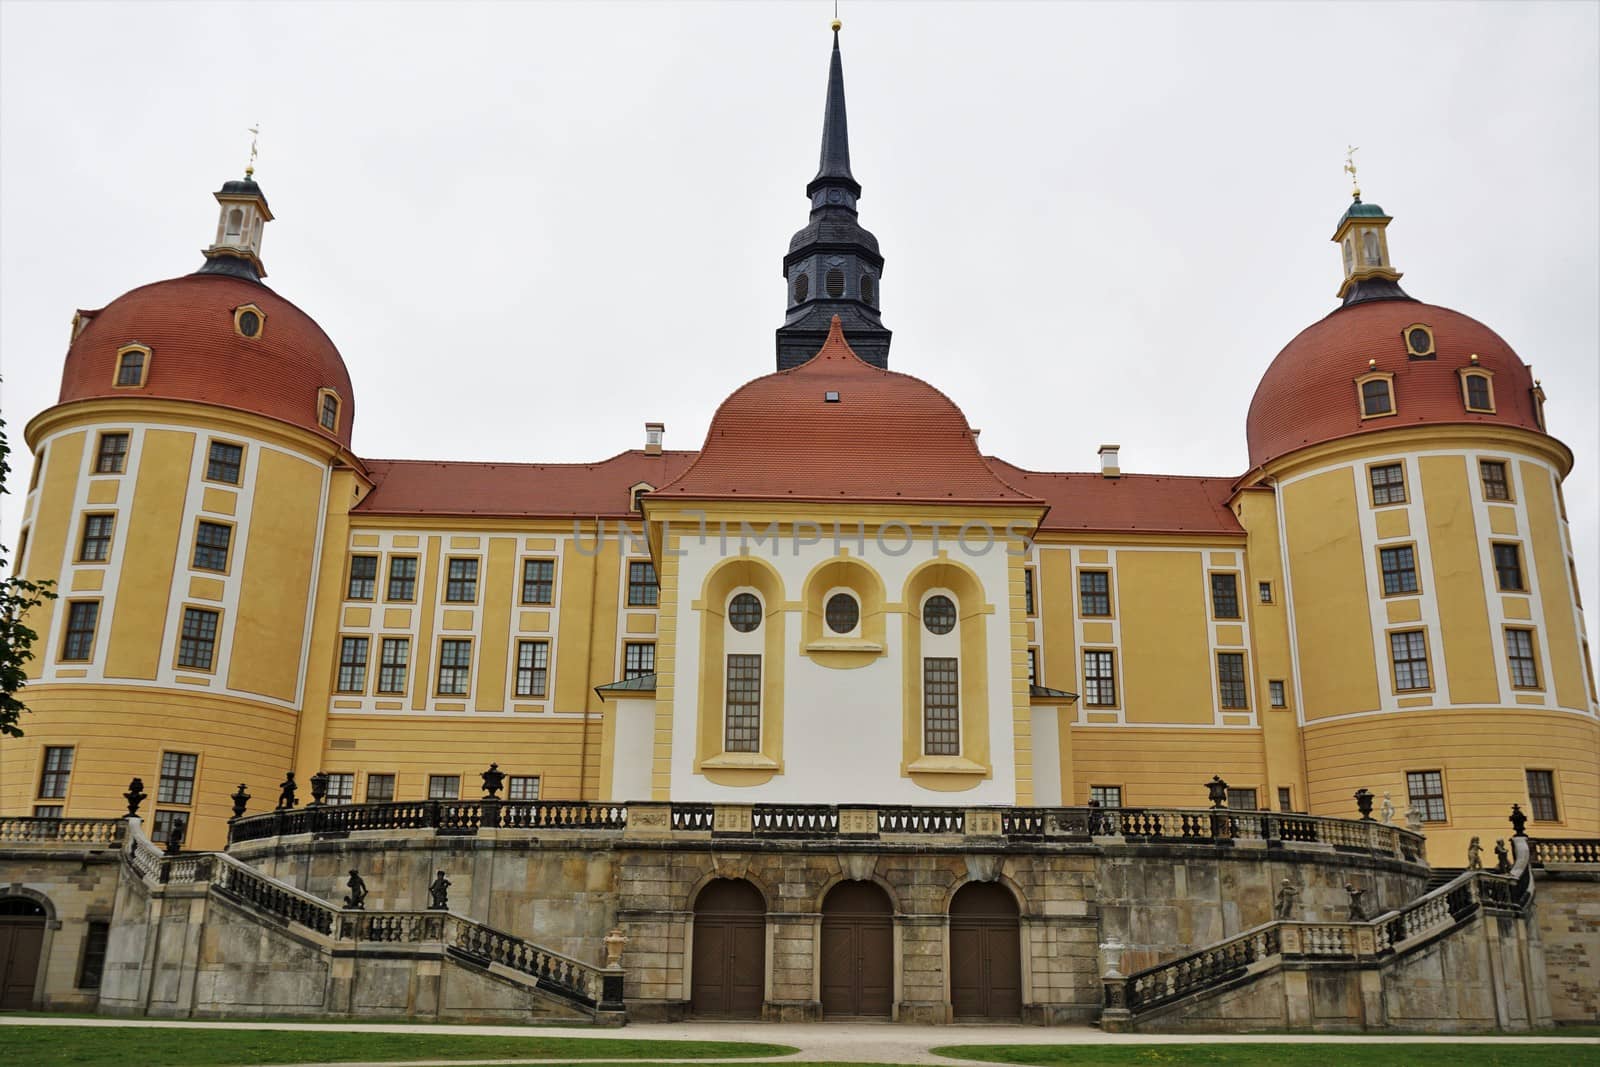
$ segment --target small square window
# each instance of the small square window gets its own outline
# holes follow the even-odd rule
[[[232,527],[222,524],[202,521],[198,523],[192,563],[194,569],[222,572],[227,569]]]
[[[336,806],[348,805],[353,803],[355,777],[353,773],[328,773],[327,778],[326,804]]]
[[[429,775],[428,798],[432,800],[452,800],[459,799],[460,791],[460,775]]]
[[[96,455],[95,474],[120,474],[125,472],[129,445],[129,433],[105,433],[100,436]]]
[[[1090,802],[1105,807],[1118,808],[1122,806],[1122,787],[1118,785],[1090,785]]]
[[[166,844],[177,830],[179,837],[186,838],[189,818],[189,812],[167,809],[156,809],[152,826],[151,841],[157,844]]]
[[[395,556],[390,558],[390,564],[386,595],[386,600],[398,602],[410,602],[415,600],[416,581],[418,570],[418,558],[410,556]]]
[[[1387,379],[1379,378],[1365,381],[1361,386],[1362,412],[1363,418],[1390,414],[1394,412],[1390,383]]]
[[[1486,500],[1508,501],[1512,499],[1508,477],[1507,464],[1503,461],[1484,460],[1479,463],[1484,496]]]
[[[1422,817],[1425,822],[1444,822],[1447,818],[1444,789],[1442,783],[1442,772],[1437,770],[1407,771],[1407,785],[1410,804]]]
[[[510,776],[508,780],[508,799],[514,801],[536,801],[540,799],[541,780],[539,776]]]
[[[1253,788],[1228,788],[1226,806],[1233,810],[1259,810],[1257,789]]]
[[[647,643],[631,643],[625,643],[625,651],[623,679],[632,679],[654,674],[656,646],[653,642]]]
[[[1369,481],[1373,506],[1381,506],[1407,503],[1407,495],[1403,464],[1393,463],[1374,466],[1369,469]]]
[[[365,798],[367,803],[385,803],[392,802],[395,798],[395,775],[390,773],[368,773]]]
[[[1380,549],[1380,564],[1382,575],[1384,596],[1413,594],[1419,591],[1414,548],[1408,545]]]
[[[206,480],[236,485],[240,482],[244,451],[243,446],[220,442],[211,442],[208,451]]]

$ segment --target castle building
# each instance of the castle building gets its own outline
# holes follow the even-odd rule
[[[156,841],[182,823],[190,846],[221,847],[239,783],[268,807],[284,774],[325,775],[328,805],[462,798],[496,762],[512,800],[928,806],[1201,806],[1211,776],[1226,780],[1228,807],[1353,817],[1359,788],[1420,819],[1435,858],[1462,855],[1472,835],[1499,836],[1515,802],[1551,837],[1600,829],[1600,712],[1561,488],[1574,456],[1544,428],[1544,391],[1509,343],[1468,315],[1410,297],[1390,253],[1387,213],[1355,195],[1332,233],[1343,268],[1337,307],[1289,341],[1264,370],[1248,413],[1249,470],[1201,477],[1124,473],[1110,444],[1093,472],[1034,471],[985,453],[955,400],[914,375],[917,353],[892,347],[881,316],[885,256],[857,216],[861,187],[851,172],[842,63],[836,35],[829,69],[820,168],[806,188],[811,214],[781,260],[788,304],[776,337],[776,365],[723,400],[698,451],[665,449],[662,424],[647,423],[644,445],[586,464],[371,459],[352,451],[357,382],[317,321],[264,282],[263,231],[274,215],[253,176],[222,185],[216,234],[196,273],[143,286],[74,318],[58,402],[25,426],[33,456],[16,559],[20,574],[55,581],[60,598],[37,609],[24,738],[0,745],[0,811],[9,816],[115,817],[131,777],[150,786]]]

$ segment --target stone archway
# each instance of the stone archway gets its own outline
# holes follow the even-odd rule
[[[34,997],[42,956],[48,913],[42,904],[26,896],[0,896],[0,1009],[25,1010],[34,1007]]]
[[[718,878],[708,883],[695,899],[690,1008],[697,1016],[734,1018],[759,1018],[765,999],[766,902],[754,884],[742,879]]]
[[[1015,898],[1005,887],[994,883],[973,882],[961,887],[950,903],[950,979],[952,1014],[957,1021],[1020,1019],[1022,1005],[1020,913]]]
[[[824,1017],[888,1018],[892,1015],[894,991],[894,939],[891,901],[882,888],[869,881],[844,881],[832,888],[823,901],[820,964],[821,1003]]]

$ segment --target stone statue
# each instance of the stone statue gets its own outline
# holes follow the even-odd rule
[[[1286,877],[1276,893],[1275,918],[1283,920],[1292,919],[1297,899],[1301,891]]]
[[[1509,856],[1509,852],[1503,839],[1498,839],[1495,844],[1494,849],[1497,861],[1495,869],[1495,873],[1508,873],[1512,866]]]
[[[285,779],[280,785],[280,794],[277,804],[277,810],[292,809],[297,803],[296,793],[297,789],[294,772],[288,771]]]
[[[181,852],[183,843],[186,833],[186,818],[180,815],[172,820],[168,829],[166,841],[166,852],[170,855],[175,855]]]
[[[1100,810],[1102,806],[1099,800],[1091,798],[1088,802],[1088,832],[1090,836],[1099,836],[1105,834],[1106,816]]]
[[[430,897],[429,910],[448,910],[448,890],[452,883],[445,877],[445,873],[442,869],[437,871],[436,877],[428,889]]]
[[[1366,891],[1347,883],[1345,889],[1349,897],[1349,904],[1347,921],[1354,922],[1364,922],[1369,919],[1362,899]]]
[[[1405,817],[1408,830],[1415,833],[1420,833],[1423,831],[1424,821],[1422,812],[1414,805],[1408,807]]]
[[[368,894],[367,886],[356,868],[350,870],[346,885],[350,892],[345,898],[343,906],[347,909],[364,910],[364,902]]]
[[[1396,809],[1392,801],[1392,796],[1391,791],[1385,789],[1380,807],[1380,818],[1382,823],[1386,825],[1393,825]]]
[[[1519,803],[1513,803],[1508,821],[1513,825],[1514,836],[1525,837],[1525,827],[1528,820],[1527,814],[1522,811]]]
[[[1473,836],[1470,841],[1467,852],[1467,866],[1469,870],[1482,870],[1482,850],[1480,836]]]

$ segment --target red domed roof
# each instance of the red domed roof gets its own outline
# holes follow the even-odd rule
[[[121,296],[99,311],[81,313],[88,321],[69,348],[63,372],[59,402],[128,396],[188,400],[255,413],[334,438],[348,450],[354,413],[353,392],[348,372],[334,344],[307,314],[263,285],[221,274],[193,274],[143,286]],[[114,386],[119,348],[136,343],[152,350],[145,386],[139,389]],[[341,400],[337,432],[331,433],[318,424],[319,389],[336,390]],[[242,337],[234,327],[234,309],[249,304],[259,308],[265,320],[256,338]]]
[[[1353,435],[1425,424],[1499,423],[1540,432],[1530,370],[1503,339],[1482,323],[1452,310],[1411,300],[1375,300],[1341,308],[1301,332],[1276,357],[1259,383],[1247,416],[1247,434],[1252,468],[1297,449]],[[1354,381],[1370,370],[1392,373],[1396,415],[1363,420]],[[1491,372],[1495,413],[1477,413],[1466,410],[1458,371],[1469,367],[1472,354],[1478,355],[1480,367]],[[1416,323],[1431,328],[1437,355],[1434,359],[1409,359],[1403,331]]]
[[[713,417],[703,449],[692,466],[676,480],[649,494],[648,501],[666,498],[910,502],[1043,504],[1004,482],[983,459],[963,413],[947,396],[920,379],[874,367],[861,360],[847,345],[837,315],[820,353],[800,366],[753,380],[727,397]]]

